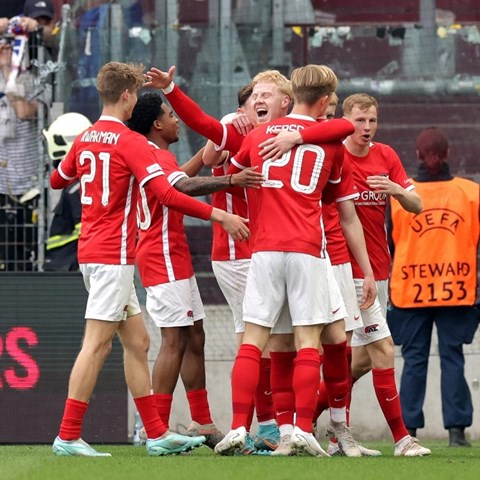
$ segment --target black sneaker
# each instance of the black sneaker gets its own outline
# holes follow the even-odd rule
[[[464,427],[453,427],[449,429],[449,447],[471,447],[471,443],[466,440],[465,436]]]

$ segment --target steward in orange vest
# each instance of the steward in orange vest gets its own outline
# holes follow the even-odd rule
[[[453,447],[470,447],[464,429],[472,425],[473,413],[471,393],[465,377],[463,345],[472,342],[479,322],[479,311],[474,306],[476,298],[478,267],[477,263],[480,229],[480,187],[478,183],[451,175],[448,167],[449,144],[446,135],[436,127],[422,131],[417,140],[417,155],[420,162],[415,188],[422,199],[423,211],[415,216],[398,207],[398,202],[391,202],[392,236],[394,246],[394,255],[390,280],[390,298],[392,306],[388,313],[388,323],[395,343],[401,345],[404,364],[401,377],[400,396],[403,417],[410,434],[415,436],[417,429],[426,426],[423,410],[433,325],[436,326],[441,372],[441,392],[443,424],[449,432],[449,445]]]
[[[413,182],[416,190],[423,200],[423,211],[419,214],[415,215],[406,211],[396,202],[391,201],[392,234],[395,250],[390,281],[390,295],[392,303],[398,307],[423,307],[473,305],[476,299],[477,277],[477,259],[480,230],[479,223],[479,211],[480,185],[470,180],[454,177],[447,181]]]

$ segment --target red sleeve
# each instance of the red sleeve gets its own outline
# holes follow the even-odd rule
[[[224,125],[218,120],[212,117],[203,111],[200,106],[184,93],[179,87],[175,85],[173,90],[166,97],[177,115],[188,127],[221,147],[220,150],[227,150],[237,152],[240,148],[245,137],[238,133],[233,125]]]
[[[336,150],[332,165],[332,168],[329,179],[329,182],[334,183],[339,183],[341,180],[342,172],[342,168],[344,156],[344,147],[341,143],[338,149]]]
[[[178,191],[170,185],[165,175],[159,175],[150,179],[143,187],[150,193],[156,196],[159,201],[164,205],[175,210],[187,215],[205,220],[209,220],[212,214],[213,208],[212,206],[192,198]]]
[[[317,144],[339,141],[350,135],[354,132],[354,126],[350,121],[342,118],[343,119],[335,119],[327,121],[323,121],[310,127],[301,130],[301,135],[304,143]]]
[[[65,158],[60,163],[57,169],[53,171],[50,177],[50,184],[52,189],[62,189],[72,183],[76,180],[76,171],[75,158],[73,153],[71,153],[72,148]]]
[[[184,93],[179,87],[175,85],[173,91],[166,95],[167,99],[176,113],[183,122],[190,128],[201,135],[213,141],[215,144],[220,145],[223,139],[224,127],[220,121],[205,113],[200,106]]]

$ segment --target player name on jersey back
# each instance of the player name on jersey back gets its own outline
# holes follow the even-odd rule
[[[108,144],[117,145],[120,138],[120,134],[109,131],[86,130],[83,134],[81,138],[81,142],[86,142],[101,143]]]

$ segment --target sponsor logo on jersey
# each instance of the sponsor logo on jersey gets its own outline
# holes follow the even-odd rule
[[[369,334],[380,331],[379,330],[379,325],[377,324],[372,324],[374,325],[370,325],[366,327],[365,326],[364,332],[367,334]]]
[[[147,172],[151,174],[156,172],[158,171],[162,171],[162,169],[160,165],[156,163],[155,164],[149,165],[147,168]]]

